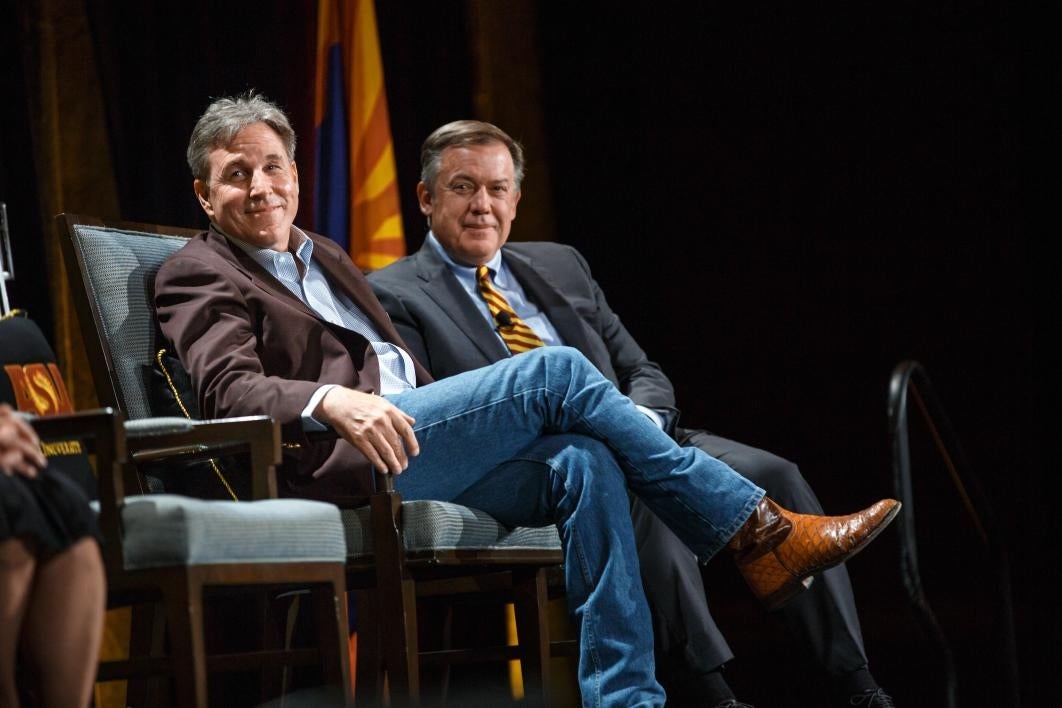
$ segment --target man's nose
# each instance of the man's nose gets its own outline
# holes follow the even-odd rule
[[[486,213],[490,211],[490,200],[485,186],[479,189],[473,194],[470,207],[474,213]]]
[[[269,189],[270,183],[264,172],[260,170],[256,170],[251,174],[250,193],[253,196],[266,193]]]

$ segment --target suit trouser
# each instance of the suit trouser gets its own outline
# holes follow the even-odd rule
[[[652,614],[658,667],[679,661],[685,665],[669,667],[673,672],[706,673],[733,659],[733,654],[705,604],[705,591],[697,559],[645,505],[636,499],[632,504],[632,515],[644,583]],[[811,587],[779,612],[782,619],[801,647],[812,655],[830,676],[842,676],[866,667],[867,661],[848,570],[842,565],[819,574]],[[795,464],[771,453],[702,431],[680,429],[675,433],[680,443],[696,447],[723,461],[758,486],[764,488],[768,496],[784,507],[800,513],[823,514],[821,504]]]
[[[665,695],[655,679],[650,615],[640,580],[627,490],[641,497],[705,562],[721,549],[745,522],[762,497],[764,492],[721,462],[698,450],[680,446],[655,426],[575,349],[550,346],[386,398],[416,419],[414,427],[422,452],[395,481],[404,498],[451,500],[486,511],[507,525],[557,524],[564,547],[569,608],[578,623],[580,635],[579,680],[584,706],[661,706]]]

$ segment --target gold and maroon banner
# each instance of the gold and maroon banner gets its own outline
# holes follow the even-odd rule
[[[315,131],[314,228],[346,248],[356,264],[365,271],[380,268],[406,254],[401,218],[395,163],[373,0],[319,0],[314,119]]]

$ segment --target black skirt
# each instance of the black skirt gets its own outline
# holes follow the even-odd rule
[[[47,558],[64,550],[81,539],[89,536],[101,541],[96,515],[90,506],[88,496],[81,486],[62,473],[46,468],[33,480],[17,474],[10,476],[0,472],[0,542],[16,537],[28,540],[41,558]]]

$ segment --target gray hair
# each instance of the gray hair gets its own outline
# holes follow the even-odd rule
[[[187,161],[194,177],[208,184],[210,175],[209,153],[214,149],[228,145],[238,132],[252,124],[264,123],[274,130],[283,142],[289,160],[294,160],[296,137],[284,110],[252,89],[236,96],[220,98],[213,101],[198,120],[192,133],[186,153]]]
[[[472,120],[459,120],[444,125],[433,131],[424,142],[421,151],[421,180],[433,194],[441,163],[442,152],[449,147],[459,147],[471,145],[482,145],[498,141],[508,147],[514,166],[514,186],[518,191],[525,175],[523,147],[501,129],[490,123]]]

